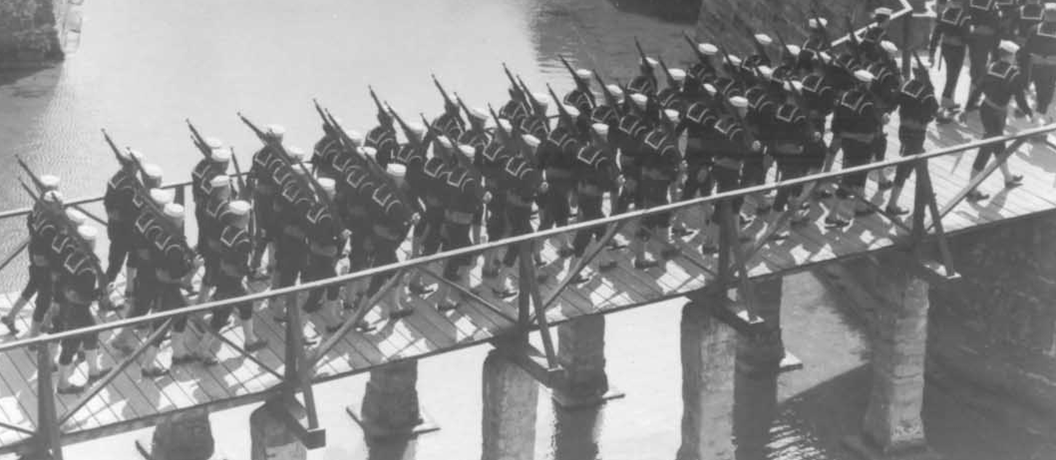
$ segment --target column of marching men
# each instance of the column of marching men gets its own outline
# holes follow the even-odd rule
[[[921,154],[930,122],[953,111],[951,88],[959,72],[949,72],[940,109],[927,70],[917,58],[911,78],[903,82],[896,60],[899,51],[885,36],[891,10],[878,8],[864,31],[833,47],[829,20],[816,16],[808,19],[809,38],[799,47],[749,31],[755,47],[743,59],[714,44],[689,41],[695,58],[688,69],[673,68],[639,50],[639,73],[628,84],[606,83],[598,73],[567,64],[576,87],[561,98],[552,89],[533,91],[506,68],[510,99],[499,108],[469,108],[457,94],[449,95],[434,77],[445,106],[437,119],[407,122],[370,90],[379,123],[364,135],[347,129],[321,109],[324,135],[311,153],[283,145],[284,129],[276,124],[260,129],[243,118],[263,142],[244,177],[230,149],[190,128],[203,158],[191,173],[198,241],[190,245],[184,234],[184,210],[161,185],[162,171],[136,151],[113,148],[121,167],[108,183],[105,201],[110,252],[105,273],[92,251],[96,232],[76,210],[65,210],[55,176],[36,177],[38,201],[29,217],[30,282],[3,323],[16,334],[15,316],[36,295],[29,335],[93,325],[92,302],[104,299],[125,266],[124,318],[185,306],[193,274],[205,267],[196,302],[235,298],[247,294],[249,281],[270,278],[273,288],[336,276],[339,259],[347,256],[350,273],[400,261],[400,247],[409,237],[411,258],[569,224],[571,217],[582,221],[678,201],[828,170],[841,153],[844,168],[884,159],[889,115],[898,109],[901,155]],[[844,175],[838,184],[818,183],[732,200],[732,217],[743,235],[788,236],[778,229],[785,218],[795,230],[823,211],[825,225],[835,231],[880,208],[892,218],[909,212],[898,201],[912,167],[876,173],[875,196],[866,196],[867,174]],[[1016,97],[1024,114],[1032,112],[1022,98],[1028,73],[1036,86],[1038,114],[1046,113],[1056,75],[1056,6],[1025,5],[1021,11],[1039,12],[1036,25],[1021,25],[1025,53],[1012,40],[996,40],[991,58],[976,70],[967,110],[979,105],[987,137],[1003,133],[1007,101]],[[428,297],[441,311],[459,308],[464,290],[505,300],[518,294],[509,277],[521,253],[514,246],[482,253],[482,285],[472,286],[468,272],[477,257],[464,256],[446,260],[441,276],[464,289],[436,288],[415,272],[391,288],[391,317],[412,313],[401,300],[409,296]],[[717,253],[721,214],[716,206],[705,206],[696,230],[690,215],[655,214],[636,222],[628,242],[634,269],[647,270],[681,253],[675,240],[699,232],[700,253],[709,257]],[[254,331],[254,305],[248,302],[214,312],[206,323],[179,317],[170,325],[171,366],[216,363],[219,335],[237,309],[245,351],[254,352],[267,345]],[[295,295],[269,301],[270,315],[283,322],[291,309],[301,308],[329,334],[362,308],[374,308],[392,273],[311,292],[302,304]],[[990,39],[978,25],[964,29],[965,4],[952,0],[941,16],[932,45],[940,43],[949,68],[959,67],[965,47]],[[104,375],[95,336],[63,341],[59,361],[59,392],[72,393],[84,390],[69,379],[76,359],[86,359],[90,382]],[[603,226],[552,239],[558,256],[576,266],[591,244],[601,244]],[[613,267],[625,240],[612,242],[574,281],[578,285]],[[158,377],[169,371],[157,357],[160,341],[155,341],[140,358],[143,377]],[[142,331],[118,330],[110,345],[125,354],[132,352]],[[540,280],[551,275],[538,244],[529,253]],[[981,171],[998,146],[979,150],[973,175]],[[1021,181],[1004,167],[1006,186]],[[971,199],[986,198],[974,190]]]

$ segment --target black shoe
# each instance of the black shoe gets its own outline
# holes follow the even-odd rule
[[[84,386],[76,385],[72,384],[65,387],[60,387],[56,390],[58,394],[67,395],[80,394],[85,390]]]
[[[425,285],[418,283],[409,283],[408,286],[408,291],[412,294],[423,297],[428,295],[437,290],[436,285]]]
[[[879,181],[878,186],[879,190],[887,190],[893,188],[894,184],[894,182],[889,180],[884,179]]]
[[[492,292],[495,297],[502,299],[506,299],[514,297],[518,295],[518,291],[514,289],[506,288],[500,290],[496,289],[492,289]]]
[[[111,370],[111,368],[104,368],[99,370],[99,372],[94,374],[89,374],[87,381],[88,384],[92,384],[104,378]]]
[[[566,246],[561,248],[557,251],[559,257],[563,259],[563,258],[567,258],[570,257],[575,254],[575,250],[570,247]]]
[[[404,318],[413,315],[414,310],[409,308],[400,308],[390,313],[389,318],[391,320],[396,320]]]
[[[334,325],[329,325],[325,328],[327,333],[329,334],[333,334],[337,332],[342,328],[343,324],[332,324]]]
[[[661,250],[661,257],[665,259],[671,259],[680,255],[682,251],[676,247],[669,247]]]
[[[689,236],[694,234],[695,232],[683,226],[675,226],[671,231],[674,236],[680,237],[684,237]]]
[[[984,200],[990,197],[988,196],[990,195],[974,190],[967,194],[966,199],[973,202]]]
[[[1005,188],[1014,188],[1022,185],[1023,177],[1022,175],[1013,175],[1011,179],[1005,181]]]
[[[795,218],[791,220],[789,224],[791,228],[796,229],[804,227],[809,224],[810,220],[806,217],[801,218]]]
[[[706,244],[701,246],[700,250],[703,255],[709,255],[714,254],[719,252],[718,246],[709,244]]]
[[[437,304],[437,311],[444,312],[457,309],[460,305],[458,302],[445,300]]]
[[[649,259],[643,260],[635,259],[633,263],[634,268],[640,270],[646,270],[652,268],[658,267],[659,263],[655,260]]]
[[[827,218],[825,222],[827,228],[833,229],[837,229],[846,227],[850,225],[850,221],[842,219],[843,218]]]
[[[908,214],[909,211],[896,205],[886,206],[885,211],[887,214],[896,216]]]
[[[603,272],[611,271],[612,270],[616,268],[617,268],[618,264],[616,261],[609,261],[598,266],[598,271]]]
[[[198,360],[198,357],[192,354],[187,355],[179,357],[173,356],[171,365],[174,367],[181,365],[184,365],[192,363]]]
[[[855,214],[854,212],[855,217],[865,217],[870,216],[876,213],[875,209],[871,208],[866,208],[868,209],[856,210],[855,209]]]
[[[831,191],[825,190],[815,190],[812,194],[813,198],[818,199],[826,199],[830,198],[834,195]]]
[[[13,319],[6,316],[0,317],[0,321],[8,330],[10,335],[16,335],[20,332],[18,328]]]
[[[245,351],[249,352],[253,352],[258,351],[264,349],[267,345],[268,341],[266,339],[262,339],[258,338],[259,339],[253,342],[247,343],[244,346]]]
[[[592,277],[588,275],[584,275],[583,273],[578,273],[571,281],[572,284],[578,285],[586,283],[590,281]]]
[[[144,378],[156,378],[164,376],[168,374],[170,370],[161,368],[150,367],[141,369],[141,376]]]
[[[785,240],[789,237],[789,233],[784,231],[777,231],[772,234],[768,237],[768,241],[774,242],[779,241]]]

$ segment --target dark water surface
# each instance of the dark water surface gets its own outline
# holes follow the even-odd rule
[[[321,133],[310,100],[316,96],[350,126],[365,132],[374,120],[366,85],[370,84],[407,118],[438,113],[442,103],[429,81],[431,71],[473,106],[504,101],[506,84],[499,63],[505,62],[535,88],[550,81],[559,92],[571,85],[557,55],[625,81],[635,72],[634,37],[673,64],[691,57],[680,36],[683,26],[619,11],[607,0],[372,0],[226,1],[185,0],[168,2],[90,1],[83,6],[84,22],[78,48],[62,67],[0,78],[0,157],[6,160],[18,153],[39,169],[62,175],[67,196],[100,195],[115,164],[98,131],[103,127],[165,168],[167,180],[186,180],[197,157],[182,122],[188,116],[206,132],[234,145],[245,166],[257,143],[234,115],[239,110],[261,123],[279,122],[288,128],[288,144],[309,147]],[[805,361],[806,369],[768,381],[737,380],[738,459],[845,459],[839,439],[857,431],[866,400],[868,345],[863,332],[836,308],[838,303],[808,274],[786,283],[785,334],[788,347]],[[546,392],[540,392],[536,447],[538,459],[672,459],[678,447],[681,410],[678,334],[679,300],[609,317],[607,351],[611,382],[628,396],[599,410],[570,413],[555,411]],[[443,429],[407,444],[368,446],[342,407],[361,399],[365,378],[353,378],[321,386],[316,393],[330,445],[309,455],[315,459],[478,459],[481,445],[481,372],[486,346],[429,359],[420,368],[421,402]],[[1004,426],[968,409],[942,391],[929,387],[925,408],[928,433],[936,449],[955,459],[1056,459],[1036,436]],[[212,415],[218,447],[234,459],[249,458],[248,407]],[[135,458],[130,433],[69,447],[68,458]],[[14,182],[18,175],[10,160],[0,170],[0,209],[29,204]],[[3,224],[0,249],[10,248],[21,236],[21,222]],[[7,269],[2,283],[7,291],[17,283],[21,269]]]

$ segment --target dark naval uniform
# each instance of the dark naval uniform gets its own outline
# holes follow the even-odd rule
[[[64,261],[57,271],[56,284],[57,299],[59,304],[59,331],[72,330],[94,326],[96,322],[91,310],[91,304],[98,298],[99,292],[97,282],[104,274],[96,272],[97,267],[92,260],[93,255],[86,254],[79,250],[65,251]],[[75,354],[82,349],[87,351],[99,349],[98,333],[87,333],[62,340],[59,361],[60,366],[72,364]]]
[[[501,139],[495,136],[475,158],[478,169],[482,173],[485,184],[485,189],[491,193],[492,197],[491,201],[487,203],[488,215],[485,228],[489,241],[497,241],[506,236],[507,231],[506,214],[506,192],[507,184],[504,184],[505,175],[503,170],[508,159],[516,155],[509,151]]]
[[[980,110],[980,115],[986,139],[1003,135],[1007,119],[1007,106],[1010,100],[1015,98],[1019,109],[1031,116],[1032,112],[1026,101],[1024,93],[1026,85],[1026,79],[1017,66],[1003,61],[995,61],[989,66],[979,85],[974,89],[970,100],[977,100],[980,94],[984,96]],[[991,155],[1004,151],[1004,141],[981,146],[973,164],[973,171],[980,171],[984,169]]]
[[[668,190],[672,183],[677,180],[681,156],[678,151],[677,140],[672,130],[665,126],[660,126],[648,133],[643,141],[644,151],[640,162],[641,170],[641,178],[640,185],[643,208],[650,208],[668,204]],[[647,215],[642,220],[642,228],[654,230],[671,226],[671,212]],[[643,233],[640,237],[647,236]]]
[[[800,107],[794,104],[785,103],[779,106],[774,114],[774,122],[772,126],[775,140],[772,144],[770,153],[776,161],[783,180],[789,180],[805,175],[814,164],[813,159],[808,157],[806,147],[809,142],[815,140],[816,129],[810,122],[805,111]],[[792,187],[786,187],[778,190],[774,204],[774,209],[778,211],[784,210],[790,196],[798,196],[802,188],[802,184]]]
[[[860,166],[869,163],[873,155],[873,143],[881,127],[881,116],[877,109],[871,93],[859,87],[845,93],[840,99],[835,109],[832,124],[832,131],[834,136],[839,136],[844,154],[843,166],[846,168]],[[843,176],[842,181],[842,186],[837,192],[842,199],[847,197],[847,189],[860,189],[864,187],[867,173],[857,173]]]
[[[376,161],[383,170],[386,168],[399,147],[396,136],[396,132],[390,123],[389,125],[382,124],[370,130],[365,137],[364,146],[376,149]]]
[[[899,116],[900,120],[899,137],[902,148],[900,152],[902,156],[916,155],[924,152],[924,143],[928,125],[934,120],[934,116],[938,107],[930,81],[916,78],[903,83],[899,96]],[[894,185],[899,186],[903,185],[912,172],[913,165],[907,164],[897,166]]]
[[[442,191],[443,199],[445,203],[443,224],[441,231],[445,251],[459,249],[471,245],[470,232],[474,217],[483,205],[482,199],[485,192],[473,171],[461,166],[456,166],[449,169]],[[445,264],[443,275],[447,280],[458,281],[460,269],[472,264],[472,257],[467,255],[451,258]]]
[[[604,191],[615,189],[618,172],[614,158],[610,157],[603,149],[591,144],[581,145],[575,156],[574,173],[576,180],[576,191],[578,198],[580,220],[587,221],[605,217],[602,208],[602,202]],[[581,258],[592,239],[600,240],[605,232],[604,226],[577,231],[573,240],[574,255]]]
[[[968,0],[971,29],[968,40],[968,46],[970,65],[970,76],[973,88],[979,86],[984,75],[991,55],[995,50],[999,41],[1000,18],[995,0]],[[970,98],[968,104],[973,106],[976,101]]]
[[[626,181],[618,199],[616,213],[622,213],[627,211],[632,203],[639,204],[639,182],[641,178],[640,159],[643,155],[642,141],[650,129],[647,123],[639,114],[637,110],[628,110],[619,120],[618,128],[614,134],[613,143],[620,151],[619,167],[623,174]],[[610,132],[610,137],[614,132]]]
[[[541,206],[542,214],[538,230],[545,230],[555,226],[562,226],[567,225],[570,214],[569,196],[574,189],[575,181],[573,168],[575,163],[575,155],[580,145],[579,141],[575,138],[571,130],[564,126],[557,126],[540,145],[537,153],[538,167],[545,171],[545,176],[550,188],[543,194]]]
[[[34,323],[39,324],[43,322],[52,303],[53,297],[52,269],[64,261],[56,260],[52,248],[53,242],[63,237],[61,223],[56,220],[65,216],[57,217],[42,204],[37,204],[27,218],[27,225],[30,238],[28,249],[30,260],[29,274],[30,278],[21,295],[21,299],[29,299],[36,295],[32,319]]]
[[[702,102],[697,102],[687,107],[682,123],[686,127],[687,139],[685,154],[688,168],[686,182],[682,192],[681,199],[689,199],[694,197],[698,194],[705,196],[710,195],[713,185],[710,170],[714,162],[715,145],[719,142],[719,138],[713,127],[722,114],[708,103]]]
[[[962,71],[968,42],[970,41],[970,13],[964,8],[958,6],[948,5],[938,17],[930,45],[930,55],[934,57],[936,49],[941,44],[942,58],[946,67],[946,77],[942,97],[947,105],[952,105],[952,101],[959,78]]]
[[[802,91],[808,123],[817,130],[824,130],[827,118],[833,111],[836,99],[836,91],[829,82],[825,74],[812,74],[805,77],[802,81]],[[810,139],[804,147],[804,160],[808,163],[809,170],[822,170],[828,150],[823,137]]]
[[[336,265],[342,249],[345,245],[337,217],[333,214],[328,206],[316,200],[312,205],[306,216],[306,222],[308,249],[307,260],[303,278],[305,282],[321,280],[337,276]],[[304,311],[311,313],[318,311],[321,307],[320,301],[325,291],[327,301],[336,301],[340,292],[340,286],[335,284],[327,287],[312,290],[304,303]]]
[[[249,273],[249,264],[252,247],[251,236],[246,229],[230,224],[225,224],[220,233],[219,240],[220,246],[218,251],[220,262],[220,268],[215,279],[216,290],[214,296],[214,300],[218,301],[240,297],[247,294],[244,285],[245,278]],[[210,321],[210,328],[216,332],[220,331],[227,323],[233,309],[237,307],[240,319],[247,320],[252,319],[253,309],[253,302],[245,302],[235,305],[215,310]]]
[[[370,243],[374,250],[375,255],[372,266],[378,267],[397,262],[397,250],[408,234],[415,208],[402,200],[397,192],[391,185],[383,183],[373,188],[371,198],[368,202],[368,213],[371,217],[373,232]],[[374,295],[393,275],[392,271],[385,274],[372,277],[367,293],[368,297]]]
[[[437,117],[431,124],[432,128],[438,131],[442,134],[450,139],[459,139],[465,131],[465,124],[459,115],[457,108],[454,112],[446,112]]]
[[[181,290],[184,278],[193,272],[194,266],[194,255],[186,241],[182,232],[170,230],[163,233],[151,241],[157,285],[155,301],[155,308],[159,311],[166,311],[181,308],[187,305]],[[186,325],[186,316],[181,316],[174,319],[172,330],[177,333],[182,333]]]
[[[348,160],[341,158],[347,156],[337,134],[327,132],[315,145],[313,149],[313,154],[310,161],[314,168],[316,173],[321,177],[325,177],[337,180],[341,174],[341,169],[337,168],[337,163],[346,161]]]
[[[132,224],[136,217],[132,199],[136,191],[136,179],[133,173],[125,169],[121,169],[107,182],[107,188],[104,198],[104,205],[107,215],[107,236],[110,244],[107,270],[106,274],[108,282],[114,282],[131,249],[132,233]],[[133,258],[128,257],[129,267],[134,267]],[[126,281],[131,284],[131,279]]]
[[[1036,96],[1036,112],[1042,115],[1046,114],[1056,88],[1056,22],[1042,22],[1027,32],[1025,44],[1020,52],[1022,68],[1030,69],[1030,76],[1035,88]]]
[[[508,236],[517,236],[527,234],[533,231],[531,224],[531,208],[543,179],[543,175],[523,158],[519,156],[508,156],[502,167],[502,180],[505,185],[506,201],[505,207],[508,230]],[[504,266],[511,267],[518,260],[519,252],[518,247],[508,247],[503,260]]]

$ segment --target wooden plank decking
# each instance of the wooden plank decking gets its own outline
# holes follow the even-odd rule
[[[171,412],[208,404],[215,410],[265,399],[281,381],[268,371],[224,345],[219,353],[220,365],[209,367],[194,365],[175,368],[170,375],[154,380],[140,378],[140,367],[135,363],[63,426],[64,442],[73,442],[150,425]],[[391,361],[425,357],[487,342],[514,327],[515,305],[494,299],[487,288],[483,296],[504,309],[506,317],[470,301],[456,311],[440,312],[434,308],[435,300],[403,296],[417,313],[405,319],[390,321],[387,314],[393,309],[387,298],[366,317],[378,328],[368,333],[351,332],[320,361],[315,379],[323,381],[362,372]],[[618,269],[598,275],[586,284],[571,287],[559,297],[547,317],[555,324],[589,314],[608,313],[678,296],[702,288],[715,278],[717,260],[698,254],[699,234],[682,240],[683,254],[647,271],[633,270],[627,250],[618,253]],[[751,277],[784,275],[817,264],[891,248],[906,232],[877,215],[861,219],[848,229],[832,231],[823,226],[824,209],[813,210],[814,223],[792,232],[786,240],[769,243],[749,261]],[[964,232],[1056,209],[1056,151],[1041,142],[1024,145],[1009,161],[1013,170],[1025,176],[1023,187],[1003,191],[1000,174],[995,174],[983,185],[993,198],[978,204],[962,202],[943,222],[948,233]],[[24,348],[0,354],[0,421],[33,430],[36,418],[36,357]],[[930,168],[939,205],[949,202],[967,181],[974,151],[933,159]],[[266,365],[282,372],[283,326],[274,322],[273,306],[257,305],[257,331],[270,345],[255,355]],[[941,125],[930,132],[927,143],[928,150],[974,141],[980,129],[976,116],[967,126]],[[547,244],[543,252],[548,264],[542,269],[551,275],[541,287],[544,300],[549,297],[568,270],[568,261],[557,258],[552,244]],[[28,435],[0,428],[0,453],[24,450]],[[889,126],[889,155],[898,155],[897,120]],[[60,417],[78,400],[77,396],[57,396],[57,405]],[[319,321],[309,321],[305,335],[317,341],[324,336]],[[241,330],[233,323],[223,333],[236,343],[242,343]],[[902,207],[911,208],[914,194],[912,178],[901,200]],[[105,365],[114,365],[121,357],[108,346],[103,347]],[[0,312],[6,312],[17,293],[0,296]],[[87,377],[83,363],[73,380],[80,384]],[[472,272],[473,284],[480,284],[480,260]],[[166,346],[159,359],[166,363],[171,352]],[[26,317],[19,320],[22,330],[28,329]],[[1027,127],[1014,120],[1012,130]],[[875,183],[870,182],[869,195],[875,193]],[[104,344],[112,334],[103,335]],[[699,220],[690,215],[690,224]]]

